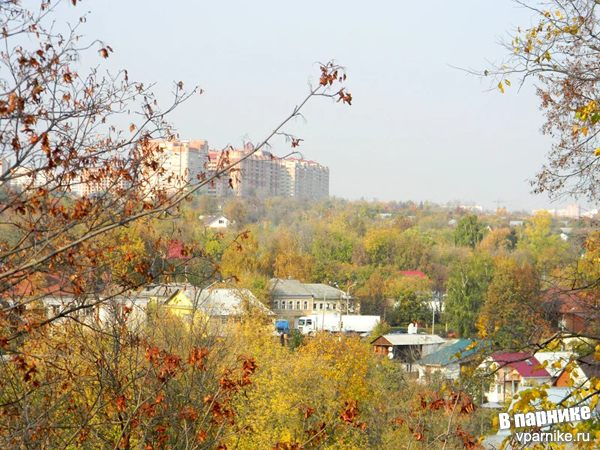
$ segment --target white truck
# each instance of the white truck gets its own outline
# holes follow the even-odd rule
[[[299,330],[304,334],[310,334],[318,331],[341,332],[353,332],[362,333],[371,332],[380,320],[380,316],[374,316],[329,314],[327,315],[310,315],[301,317],[295,320],[295,328]]]

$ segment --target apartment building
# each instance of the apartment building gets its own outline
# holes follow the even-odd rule
[[[281,159],[276,157],[268,151],[260,151],[248,156],[255,149],[251,143],[247,143],[242,150],[231,150],[223,152],[210,152],[209,173],[214,173],[228,163],[238,163],[233,172],[214,181],[209,189],[209,195],[220,197],[228,195],[270,197],[274,196],[312,198],[317,199],[329,196],[329,168],[321,165],[317,162],[294,158]]]
[[[161,156],[162,167],[165,171],[159,182],[161,186],[167,189],[180,189],[184,187],[189,183],[194,183],[199,181],[199,177],[208,171],[209,151],[208,142],[203,140],[183,140],[179,141],[158,141],[159,146],[163,152]]]

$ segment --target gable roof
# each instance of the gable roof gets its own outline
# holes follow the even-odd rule
[[[228,220],[224,215],[218,215],[216,216],[210,216],[206,218],[203,220],[203,224],[205,227],[209,227],[220,219],[223,219],[229,222],[229,218]]]
[[[446,366],[467,359],[468,356],[475,354],[479,350],[475,347],[465,351],[465,349],[475,342],[468,339],[459,339],[457,340],[448,341],[434,352],[427,355],[416,362],[416,364]],[[461,353],[460,357],[455,356],[457,353]]]
[[[548,362],[546,369],[549,374],[553,377],[559,376],[562,371],[563,371],[565,366],[569,363],[573,354],[572,352],[538,352],[535,356],[537,360],[541,363]],[[553,364],[558,362],[561,366],[558,368],[553,367]]]
[[[534,369],[541,365],[539,361],[535,356],[531,356],[531,353],[495,353],[490,356],[500,367],[510,367],[517,371],[521,377],[527,378],[544,377],[551,377],[550,373],[545,369],[543,368]]]
[[[225,316],[242,314],[246,308],[243,302],[248,302],[248,306],[259,309],[263,312],[269,315],[274,315],[274,313],[261,303],[248,289],[218,288],[213,288],[202,291],[199,297],[198,304],[198,309],[210,316]]]

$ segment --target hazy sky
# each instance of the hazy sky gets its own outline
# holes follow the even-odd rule
[[[527,209],[549,205],[547,198],[531,195],[527,182],[542,165],[550,141],[538,132],[543,120],[531,85],[519,91],[510,88],[505,95],[488,91],[488,80],[481,81],[449,66],[486,68],[486,60],[499,61],[505,54],[497,40],[518,25],[530,25],[531,14],[508,0],[482,0],[379,1],[368,4],[363,1],[330,2],[318,1],[287,2],[267,0],[206,2],[186,0],[107,0],[83,3],[77,9],[90,10],[85,34],[103,39],[116,50],[106,65],[127,68],[132,79],[156,83],[169,90],[173,79],[200,85],[206,93],[188,100],[171,118],[183,138],[207,139],[212,149],[239,145],[244,138],[257,142],[285,117],[307,92],[307,80],[319,78],[317,62],[334,58],[347,68],[349,90],[355,99],[351,107],[316,98],[305,111],[306,122],[298,120],[290,130],[304,139],[301,148],[304,156],[330,166],[330,194],[348,199],[427,200],[443,203],[457,199],[494,207],[493,201],[500,198],[509,209]],[[281,140],[274,142],[274,154],[287,154],[290,145]]]

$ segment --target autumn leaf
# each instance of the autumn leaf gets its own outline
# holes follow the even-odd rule
[[[502,82],[501,81],[498,85],[498,87],[502,94],[503,93],[505,92],[504,87]]]

